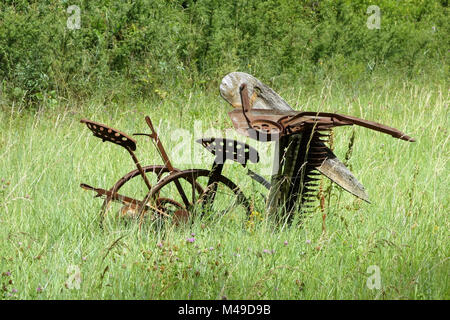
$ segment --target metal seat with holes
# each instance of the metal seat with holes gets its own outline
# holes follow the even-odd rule
[[[93,135],[103,140],[103,142],[108,141],[119,145],[126,148],[127,150],[136,151],[136,141],[124,133],[118,130],[105,125],[100,123],[85,119],[79,121],[86,124],[89,129],[93,132]]]
[[[209,138],[204,138],[196,140],[197,143],[199,143],[215,156],[216,156],[215,161],[216,164],[222,164],[228,159],[239,163],[245,167],[249,159],[253,163],[259,163],[259,155],[257,150],[250,146],[244,143],[234,140],[222,138],[217,138],[211,137]]]
[[[152,133],[134,133],[135,136],[143,135],[150,137],[155,144],[164,162],[164,165],[154,165],[142,166],[136,156],[136,141],[121,131],[100,123],[85,119],[80,120],[92,131],[94,136],[122,147],[128,151],[136,165],[136,169],[128,173],[117,181],[110,189],[95,188],[84,183],[80,185],[83,189],[95,191],[98,197],[105,198],[102,208],[101,225],[109,209],[114,209],[120,216],[135,217],[143,218],[148,213],[153,217],[163,217],[172,218],[176,224],[187,220],[196,207],[201,204],[201,212],[240,212],[247,215],[251,213],[250,203],[241,190],[229,179],[221,174],[223,164],[227,159],[235,161],[245,166],[248,160],[254,163],[259,161],[258,151],[246,144],[237,141],[220,138],[210,138],[199,141],[216,156],[212,170],[202,169],[193,169],[181,170],[174,168],[149,117],[144,118]],[[147,188],[142,191],[142,184],[137,177],[141,177]]]

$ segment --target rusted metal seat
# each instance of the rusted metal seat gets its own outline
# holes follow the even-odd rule
[[[88,128],[92,131],[94,136],[100,138],[103,142],[108,141],[121,146],[128,150],[135,151],[136,149],[136,141],[124,133],[118,130],[103,124],[86,119],[83,119],[79,121],[86,124]]]
[[[259,155],[257,150],[244,143],[234,140],[222,138],[217,138],[211,137],[209,138],[204,138],[196,140],[196,142],[201,144],[210,152],[216,156],[215,163],[219,164],[223,164],[227,159],[237,162],[241,164],[245,167],[249,159],[253,163],[259,163]]]

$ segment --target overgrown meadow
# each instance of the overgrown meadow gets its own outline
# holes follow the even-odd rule
[[[287,89],[281,92],[291,104],[313,110],[340,111],[389,124],[411,134],[418,142],[409,143],[361,128],[339,128],[334,131],[335,151],[342,159],[347,155],[349,166],[368,191],[372,204],[367,204],[345,193],[335,186],[329,189],[324,213],[318,208],[293,225],[276,227],[264,213],[263,191],[253,184],[239,165],[226,165],[224,173],[238,184],[255,204],[256,216],[249,222],[231,215],[205,221],[195,218],[187,225],[147,223],[139,232],[138,222],[118,221],[110,217],[103,230],[99,226],[100,200],[78,186],[82,182],[107,188],[133,167],[132,161],[120,147],[96,139],[79,121],[82,116],[110,124],[127,132],[146,131],[143,114],[149,114],[154,121],[170,118],[174,127],[192,130],[193,121],[201,117],[204,123],[224,129],[232,126],[226,115],[229,106],[217,96],[204,96],[198,91],[188,99],[184,96],[171,97],[159,104],[143,103],[135,105],[105,105],[97,101],[63,110],[32,113],[15,108],[1,113],[1,215],[0,248],[2,299],[314,299],[432,299],[449,297],[448,270],[449,240],[448,199],[448,91],[442,85],[413,82],[391,82],[380,79],[371,90],[349,92],[330,83],[311,95]],[[162,163],[152,144],[143,140],[138,142],[138,155],[145,164]],[[170,154],[171,142],[167,132],[159,132]],[[379,268],[381,287],[375,289],[374,268]],[[204,150],[196,150],[206,154],[203,168],[208,168],[213,158]],[[355,139],[349,156],[348,145],[354,129]],[[259,171],[257,165],[251,165],[252,170]],[[174,165],[182,167],[173,157]]]
[[[0,59],[2,83],[0,94],[0,299],[449,299],[449,149],[448,22],[443,18],[448,10],[445,1],[402,1],[398,8],[389,0],[379,4],[384,15],[379,30],[366,30],[366,1],[323,1],[287,1],[280,7],[276,1],[250,1],[254,15],[237,16],[244,4],[231,6],[210,1],[167,1],[164,6],[160,2],[126,1],[117,6],[105,1],[100,6],[81,1],[82,29],[65,31],[67,2],[4,1],[0,17]],[[265,213],[266,190],[250,179],[242,166],[226,162],[223,173],[241,188],[254,207],[250,219],[231,212],[221,216],[220,209],[203,218],[193,214],[188,224],[175,225],[169,221],[147,221],[141,226],[133,219],[118,219],[111,211],[100,228],[101,199],[80,188],[80,182],[107,189],[135,166],[124,148],[96,139],[79,119],[86,118],[112,126],[128,134],[149,131],[143,117],[149,114],[176,168],[210,168],[214,157],[194,141],[213,129],[225,135],[233,125],[227,114],[232,108],[219,96],[218,84],[224,75],[233,71],[249,72],[274,88],[294,109],[342,113],[376,121],[397,128],[418,140],[412,144],[360,127],[339,127],[333,131],[333,150],[365,187],[372,203],[360,201],[323,177],[315,208],[288,225],[277,224]],[[137,137],[137,156],[143,165],[163,163],[155,147],[147,137]],[[270,160],[248,165],[270,181]],[[264,153],[268,145],[236,136]],[[129,191],[144,197],[144,183]],[[149,14],[159,23],[147,23]],[[291,21],[295,26],[284,25],[281,21]]]

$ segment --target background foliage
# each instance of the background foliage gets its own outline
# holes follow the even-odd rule
[[[73,99],[82,99],[98,92],[111,97],[162,98],[170,92],[198,87],[216,91],[221,78],[229,72],[238,70],[251,73],[276,87],[315,85],[328,76],[343,83],[353,85],[377,72],[383,73],[397,71],[409,77],[426,72],[444,77],[448,74],[449,31],[448,12],[448,1],[403,0],[359,1],[340,0],[307,1],[291,0],[260,0],[232,1],[210,0],[95,1],[5,0],[0,5],[0,79],[2,83],[1,98],[8,102],[21,101],[27,104],[40,104],[44,99],[46,105]],[[371,30],[366,27],[368,5],[377,4],[381,10],[381,28]],[[78,5],[81,10],[81,29],[69,30],[66,25],[69,5]]]
[[[349,1],[252,0],[242,1],[196,0],[98,1],[2,0],[0,10],[0,299],[450,299],[449,187],[450,178],[448,57],[449,47],[448,1],[391,0]],[[372,120],[397,128],[418,140],[412,144],[364,128],[342,127],[333,131],[333,149],[366,188],[372,203],[368,204],[334,186],[324,176],[320,182],[327,201],[322,209],[317,200],[314,211],[303,216],[301,223],[276,229],[265,213],[264,188],[248,178],[240,164],[225,164],[223,174],[239,185],[255,207],[251,219],[218,212],[209,220],[193,215],[192,225],[144,224],[142,231],[134,221],[116,220],[112,211],[103,230],[99,226],[100,200],[79,187],[81,182],[108,189],[133,166],[126,151],[95,138],[79,119],[86,118],[110,125],[127,133],[149,132],[142,116],[150,115],[176,168],[210,168],[213,157],[194,141],[213,128],[224,134],[232,125],[226,113],[231,109],[218,95],[218,85],[223,75],[237,70],[251,73],[273,87],[295,109],[341,113]],[[145,137],[138,139],[137,157],[146,165],[162,163],[156,150]],[[370,30],[366,27],[368,6],[377,4],[381,10],[381,29]],[[66,26],[70,4],[81,7],[81,30],[69,30]],[[270,179],[271,159],[262,157],[258,164],[249,164],[250,168]],[[367,286],[373,265],[381,269],[381,287],[376,289]],[[143,199],[147,191],[138,181],[127,190]],[[201,164],[184,163],[180,153],[202,156]],[[79,270],[80,288],[70,286],[75,270]],[[178,148],[180,136],[191,141],[191,147]],[[263,152],[264,145],[248,138],[246,142]]]

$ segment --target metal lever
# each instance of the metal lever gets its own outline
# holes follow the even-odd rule
[[[133,136],[147,136],[152,138],[152,135],[145,133],[133,133]]]
[[[160,140],[156,131],[153,126],[153,125],[149,116],[146,116],[145,119],[147,124],[152,132],[151,134],[147,134],[139,133],[136,135],[144,135],[148,136],[154,140],[166,167],[169,169],[170,173],[173,173],[175,170],[171,163],[169,158]],[[180,195],[186,207],[189,207],[190,205],[189,201],[179,181],[177,180],[176,179],[175,184]],[[142,213],[142,208],[139,213],[140,216]],[[145,203],[149,200],[146,198],[144,202]],[[193,184],[196,182],[192,182]]]
[[[244,82],[243,85],[242,83],[239,90],[240,92],[241,102],[243,113],[244,116],[248,124],[249,128],[252,128],[251,123],[249,119],[246,114],[246,112],[248,112],[250,108],[250,104],[248,98],[248,93],[247,86]]]
[[[174,172],[174,167],[173,167],[167,154],[163,146],[155,129],[154,128],[152,123],[150,117],[146,116],[145,119],[147,124],[152,132],[151,134],[139,133],[134,135],[145,135],[153,139],[155,142],[163,160],[170,172]]]

